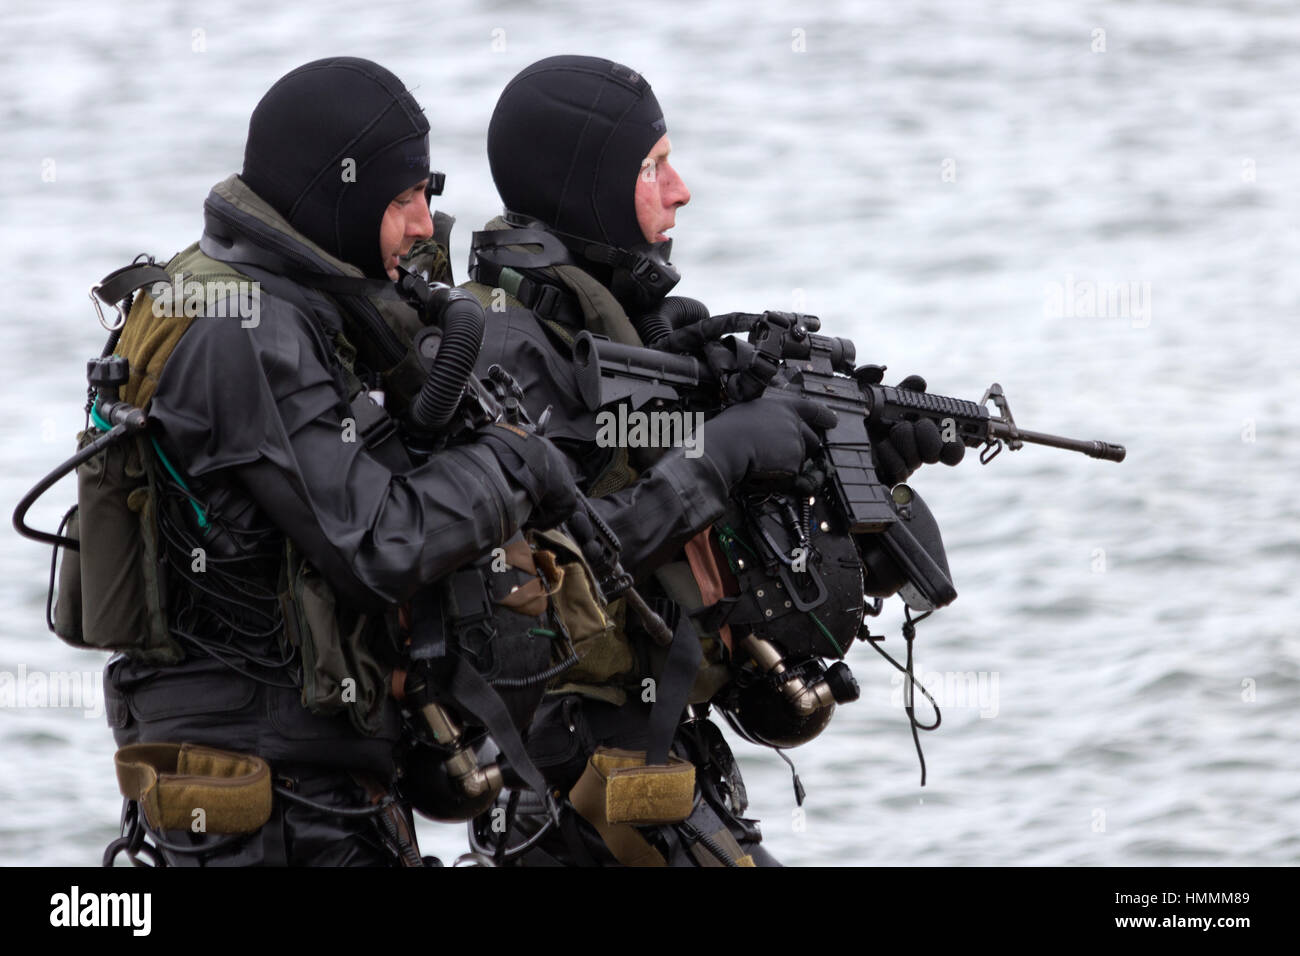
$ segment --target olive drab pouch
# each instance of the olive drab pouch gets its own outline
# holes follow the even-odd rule
[[[78,504],[68,523],[68,535],[95,546],[64,552],[59,577],[60,586],[53,617],[55,633],[74,646],[126,652],[135,659],[158,664],[173,664],[185,656],[169,633],[162,591],[157,512],[158,490],[149,440],[139,436],[112,444],[77,467]],[[91,427],[78,437],[82,449],[102,433]]]
[[[87,648],[83,636],[81,566],[79,552],[56,544],[52,555],[50,585],[47,601],[47,623],[51,631],[66,642],[77,648]],[[80,542],[78,506],[74,504],[65,515],[57,533]]]
[[[58,566],[58,598],[51,597],[52,613],[47,612],[52,631],[76,647],[121,651],[145,663],[166,665],[180,662],[185,654],[170,634],[166,603],[165,570],[158,516],[160,504],[160,452],[146,433],[140,432],[118,439],[76,466],[79,504],[65,516],[66,535],[82,545],[78,550],[56,546],[53,562]],[[112,395],[140,409],[147,408],[163,364],[193,319],[155,314],[147,289],[169,280],[169,272],[143,256],[110,274],[91,287],[91,299],[110,338],[100,359],[126,360],[130,377]],[[94,423],[77,437],[80,452],[110,429],[90,404],[86,405]],[[102,305],[117,309],[119,321],[113,326],[106,321]],[[173,267],[185,256],[184,252],[168,263]]]
[[[279,591],[284,623],[284,638],[302,654],[302,704],[312,713],[325,716],[346,712],[357,730],[372,736],[381,731],[382,711],[392,669],[380,663],[376,636],[388,631],[388,621],[384,615],[368,615],[339,604],[330,583],[286,540],[285,578]]]
[[[578,691],[608,699],[611,704],[623,705],[627,695],[616,683],[618,678],[636,673],[637,660],[623,627],[626,611],[621,597],[602,606],[594,574],[575,542],[557,529],[536,535],[555,554],[558,567],[563,573],[562,585],[552,599],[555,610],[569,633],[578,661],[559,678],[562,682],[549,688],[554,692]]]

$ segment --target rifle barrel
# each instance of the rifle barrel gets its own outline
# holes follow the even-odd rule
[[[1090,457],[1122,463],[1126,455],[1125,446],[1101,441],[1076,439],[1017,428],[1013,429],[1002,419],[990,419],[990,432],[993,437],[1005,440],[1009,443],[1017,440],[1083,453]]]

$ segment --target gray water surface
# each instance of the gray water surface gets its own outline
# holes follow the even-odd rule
[[[957,468],[927,467],[914,481],[941,521],[960,599],[918,627],[917,666],[944,705],[942,729],[922,736],[929,778],[923,790],[894,671],[865,645],[848,654],[864,695],[794,757],[809,797],[799,816],[786,766],[771,751],[735,744],[767,846],[787,864],[1291,864],[1300,860],[1298,537],[1297,305],[1300,301],[1300,19],[1289,2],[1000,3],[993,0],[795,5],[707,1],[611,7],[603,2],[386,4],[62,4],[9,0],[2,15],[7,55],[0,67],[0,303],[0,440],[4,510],[71,449],[81,422],[85,362],[104,342],[85,295],[88,284],[143,250],[165,258],[197,238],[206,190],[240,166],[249,111],[273,81],[292,67],[325,54],[378,59],[414,89],[434,128],[434,164],[449,174],[440,207],[458,216],[453,262],[463,274],[469,234],[499,210],[482,149],[489,115],[505,80],[534,59],[567,51],[609,56],[646,73],[665,109],[677,168],[695,195],[674,230],[681,291],[720,311],[800,308],[858,343],[858,360],[925,374],[933,391],[975,399],[998,380],[1022,426],[1128,445],[1121,466],[1038,447]],[[103,714],[12,699],[0,706],[0,863],[93,865],[115,832],[120,805]],[[104,657],[62,646],[43,626],[48,551],[5,530],[0,556],[0,676],[73,672],[93,681]],[[452,859],[466,847],[459,827],[423,825],[424,850]],[[33,509],[34,524],[52,529],[75,494],[66,482]],[[896,600],[877,622],[891,654],[903,654]],[[1132,293],[1089,308],[1086,283]]]

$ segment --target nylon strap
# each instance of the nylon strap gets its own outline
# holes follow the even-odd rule
[[[566,291],[555,285],[537,280],[511,267],[479,259],[471,267],[470,272],[473,279],[483,285],[502,289],[543,320],[549,322],[556,319],[567,319],[571,325],[581,326],[583,320],[581,312],[567,297]]]
[[[138,289],[160,282],[170,285],[171,279],[164,267],[151,263],[134,263],[111,272],[92,287],[94,294],[105,304],[113,306]]]
[[[514,772],[553,810],[546,782],[528,755],[510,714],[499,694],[480,674],[461,657],[453,652],[451,656],[454,662],[449,689],[455,701],[471,713],[486,728]]]
[[[702,648],[689,618],[683,614],[678,619],[657,686],[648,725],[646,761],[648,765],[662,765],[667,763],[668,753],[702,657]]]

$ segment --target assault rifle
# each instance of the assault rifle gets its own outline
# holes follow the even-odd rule
[[[847,339],[816,334],[821,324],[815,316],[767,311],[761,314],[736,313],[703,321],[705,340],[736,332],[747,332],[752,351],[747,371],[767,381],[767,396],[814,399],[836,411],[838,423],[826,431],[821,462],[833,507],[853,535],[872,535],[908,581],[901,593],[910,606],[923,610],[945,606],[957,597],[947,572],[910,528],[914,502],[919,502],[904,484],[891,489],[878,479],[872,457],[869,429],[887,429],[900,422],[931,420],[946,437],[980,449],[980,461],[987,465],[1005,446],[1014,451],[1028,443],[1052,446],[1119,463],[1126,455],[1123,445],[1076,439],[1022,429],[1016,424],[1000,384],[991,385],[980,402],[881,385],[885,367],[875,365],[855,366],[856,347]],[[573,349],[581,397],[591,411],[626,401],[634,408],[684,403],[696,409],[718,408],[727,403],[724,385],[708,363],[690,355],[619,344],[585,331],[576,336]],[[665,330],[656,341],[670,345],[682,338]],[[993,415],[986,406],[991,398],[999,414]]]

